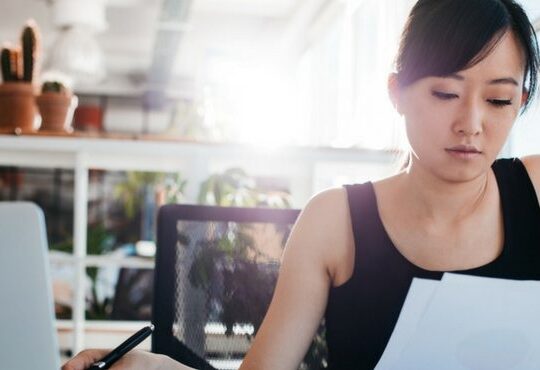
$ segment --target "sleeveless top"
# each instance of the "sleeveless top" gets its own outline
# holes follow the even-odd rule
[[[371,370],[375,367],[383,352],[396,323],[413,277],[441,280],[443,272],[423,270],[405,258],[396,248],[390,239],[380,219],[372,183],[345,185],[353,228],[355,246],[354,269],[351,278],[343,284],[330,290],[325,316],[329,369]],[[490,263],[473,269],[452,272],[480,276],[527,280],[540,280],[540,206],[532,183],[520,159],[499,159],[491,166],[496,176],[502,206],[504,229],[504,241],[502,253]]]

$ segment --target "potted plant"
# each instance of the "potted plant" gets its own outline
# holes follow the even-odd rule
[[[36,24],[33,20],[29,20],[25,25],[22,32],[21,37],[22,46],[12,46],[9,44],[5,44],[0,51],[0,60],[3,82],[0,86],[0,128],[13,130],[17,133],[34,130],[36,121],[36,112],[34,98],[34,85],[36,70],[36,66],[39,60],[40,38],[39,32]]]
[[[125,215],[128,219],[132,219],[139,218],[140,228],[138,229],[133,241],[144,240],[155,240],[155,226],[157,211],[160,206],[167,203],[177,203],[182,200],[187,182],[179,172],[175,174],[159,172],[136,172],[132,171],[127,173],[125,181],[117,184],[114,189],[114,197],[123,204]]]
[[[217,173],[212,175],[201,184],[198,197],[198,202],[202,204],[225,206],[254,207],[289,208],[291,207],[290,193],[271,190],[266,190],[257,187],[255,179],[251,177],[241,168],[230,168],[222,173]]]
[[[69,87],[64,83],[58,80],[51,80],[43,82],[40,95],[36,96],[36,102],[42,119],[40,131],[51,132],[72,132],[72,123],[73,113],[78,103],[78,98],[74,95]]]

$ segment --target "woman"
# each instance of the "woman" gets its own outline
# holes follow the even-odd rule
[[[444,271],[517,279],[540,279],[540,157],[495,161],[521,109],[528,105],[536,89],[538,61],[538,48],[532,27],[521,7],[512,0],[420,0],[413,8],[404,31],[394,73],[389,77],[389,92],[397,111],[404,116],[411,150],[408,165],[399,174],[380,181],[325,191],[312,199],[302,213],[288,241],[278,282],[271,306],[241,369],[272,370],[297,368],[323,316],[326,320],[330,367],[337,369],[372,369],[382,354],[396,321],[413,277],[440,279]],[[164,356],[134,352],[112,369],[187,369]],[[82,369],[105,352],[87,350],[65,365],[64,370]]]

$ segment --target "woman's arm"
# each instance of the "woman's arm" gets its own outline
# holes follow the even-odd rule
[[[318,328],[326,306],[329,289],[333,282],[338,268],[347,255],[347,249],[352,243],[350,220],[345,192],[343,189],[334,189],[320,194],[312,199],[301,214],[294,227],[286,246],[274,295],[270,307],[251,348],[241,366],[241,370],[289,370],[297,369],[305,354]]]

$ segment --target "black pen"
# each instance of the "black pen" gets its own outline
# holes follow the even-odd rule
[[[107,369],[118,360],[128,352],[139,344],[145,339],[152,333],[154,329],[154,325],[150,325],[141,329],[134,334],[122,343],[99,361],[91,365],[87,370],[98,370]]]

